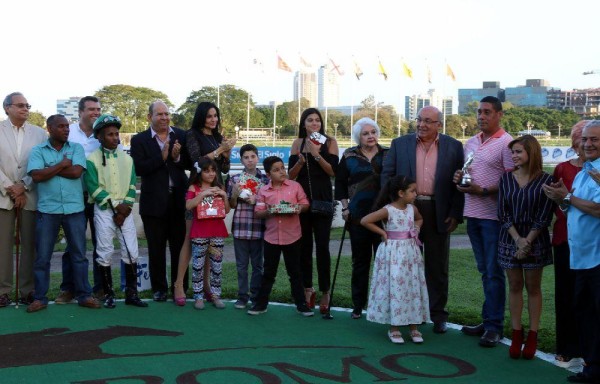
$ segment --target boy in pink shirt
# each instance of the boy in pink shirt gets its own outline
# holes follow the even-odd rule
[[[248,315],[258,315],[266,312],[270,293],[275,280],[281,253],[283,253],[286,269],[290,282],[292,295],[297,308],[297,312],[304,316],[313,316],[313,312],[306,304],[301,278],[300,265],[300,243],[301,233],[299,213],[309,210],[309,202],[300,184],[288,179],[283,160],[275,156],[271,156],[264,159],[263,168],[271,181],[259,190],[255,210],[255,216],[259,218],[265,218],[264,253],[264,270],[260,288],[252,308],[247,311]]]

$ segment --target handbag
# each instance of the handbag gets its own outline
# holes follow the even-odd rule
[[[311,211],[314,215],[323,217],[332,218],[334,215],[335,205],[334,201],[316,200],[312,198],[313,195],[309,164],[308,157],[306,162],[309,186],[310,197],[311,201],[310,208]],[[300,150],[301,152],[304,145],[304,142]]]
[[[200,203],[196,208],[197,212],[197,219],[201,220],[208,219],[223,219],[226,217],[225,210],[225,205],[223,200],[221,196],[206,196]],[[200,194],[200,189],[196,186],[196,195]]]

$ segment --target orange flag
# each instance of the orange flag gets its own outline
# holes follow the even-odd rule
[[[290,66],[280,57],[282,56],[277,55],[278,63],[278,69],[283,70],[288,72],[292,72],[292,70]]]

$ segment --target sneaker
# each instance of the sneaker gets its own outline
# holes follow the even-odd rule
[[[237,309],[245,309],[247,305],[247,301],[240,299],[239,299],[235,302],[234,307]]]
[[[214,307],[218,309],[223,309],[226,307],[225,305],[219,297],[213,296],[213,298],[212,302]]]
[[[200,310],[204,309],[204,300],[202,299],[196,299],[194,304],[194,308]]]
[[[297,312],[303,316],[306,317],[314,316],[314,312],[310,309],[306,303],[303,303],[297,306]]]
[[[560,355],[555,356],[555,365],[560,367],[563,368],[567,369],[575,367],[579,367],[583,365],[583,359],[581,358],[572,358]]]
[[[60,305],[64,304],[68,304],[72,303],[74,299],[74,295],[72,292],[68,291],[61,291],[59,295],[57,296],[55,300],[55,304],[60,304]]]
[[[260,306],[256,304],[252,306],[252,308],[247,311],[247,314],[252,315],[259,315],[267,312],[267,307],[265,306]]]

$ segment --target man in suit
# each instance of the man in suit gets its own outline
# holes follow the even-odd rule
[[[35,223],[37,200],[37,191],[30,176],[26,174],[28,160],[31,148],[47,140],[47,133],[41,128],[27,123],[30,106],[22,93],[15,92],[6,96],[3,102],[3,107],[8,118],[0,123],[0,308],[10,304],[10,299],[8,295],[12,289],[13,281],[13,251],[17,214],[20,215],[18,232],[20,233],[21,249],[19,264],[19,293],[21,303],[30,304],[33,300],[34,281],[33,276],[33,265],[35,257]]]
[[[145,131],[134,136],[131,141],[131,155],[134,161],[135,173],[142,178],[139,209],[148,243],[150,279],[155,301],[166,301],[169,287],[166,277],[166,243],[169,243],[171,265],[170,288],[172,294],[176,278],[180,252],[185,236],[185,195],[189,184],[185,171],[188,162],[185,150],[185,131],[170,126],[170,114],[167,105],[161,101],[155,101],[150,105],[148,116],[150,127]],[[184,290],[187,290],[188,278],[187,271],[184,280]]]
[[[445,308],[448,296],[449,237],[462,219],[464,200],[463,194],[457,191],[453,179],[455,169],[462,167],[463,155],[462,144],[452,137],[439,133],[443,118],[442,114],[436,107],[426,106],[419,111],[417,119],[417,133],[403,136],[393,140],[388,155],[384,161],[381,181],[383,186],[389,178],[398,175],[405,175],[417,181],[417,198],[415,204],[425,220],[419,234],[424,247],[425,273],[429,297],[430,311],[435,333],[446,333],[448,314]]]

